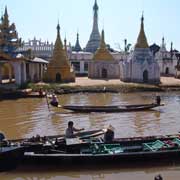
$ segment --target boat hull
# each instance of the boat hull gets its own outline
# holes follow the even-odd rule
[[[119,112],[124,112],[141,111],[147,110],[161,106],[157,104],[143,104],[145,105],[141,104],[143,105],[133,105],[117,106],[62,106],[62,108],[76,112],[86,113],[97,112],[99,112],[114,113]]]
[[[17,166],[21,161],[24,155],[24,148],[22,147],[1,147],[0,150],[0,171],[5,171],[13,169],[17,167]]]
[[[174,150],[176,151],[168,151],[151,152],[147,152],[129,153],[125,153],[113,155],[108,155],[104,154],[98,155],[88,154],[84,155],[80,154],[36,154],[26,153],[24,157],[24,163],[29,163],[40,164],[38,163],[47,164],[51,164],[64,165],[62,166],[69,165],[82,165],[83,163],[83,166],[87,164],[87,165],[92,164],[92,165],[101,164],[119,164],[140,163],[144,163],[148,164],[152,162],[176,162],[180,160],[180,153],[179,149],[178,151]]]

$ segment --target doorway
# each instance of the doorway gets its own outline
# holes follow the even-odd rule
[[[148,83],[148,71],[146,69],[143,73],[143,81],[144,83]]]
[[[56,82],[61,82],[61,75],[62,74],[58,73],[56,75]]]
[[[107,69],[103,68],[102,71],[102,78],[107,78],[108,76]]]
[[[168,75],[169,73],[169,69],[170,68],[166,67],[165,74]]]

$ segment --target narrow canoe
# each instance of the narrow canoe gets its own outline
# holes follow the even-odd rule
[[[112,106],[78,106],[68,105],[60,106],[64,109],[69,110],[76,112],[86,113],[97,112],[116,113],[114,112],[124,112],[141,111],[148,110],[154,108],[161,106],[162,106],[162,105],[151,103],[153,104],[144,104],[132,105],[128,105]]]

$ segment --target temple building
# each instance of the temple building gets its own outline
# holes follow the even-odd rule
[[[22,53],[30,51],[32,57],[36,57],[41,58],[46,60],[50,60],[52,58],[52,54],[53,52],[54,46],[52,42],[50,44],[49,41],[42,41],[41,39],[39,40],[37,40],[35,36],[34,39],[30,40],[27,42],[22,42],[22,46],[17,48],[16,52],[18,53]]]
[[[49,82],[59,82],[57,83],[64,82],[74,82],[75,80],[75,74],[72,67],[71,67],[67,54],[67,49],[66,42],[65,40],[65,45],[63,49],[63,46],[60,35],[60,27],[58,23],[57,28],[57,36],[53,52],[53,54],[52,58],[49,63],[47,67],[47,71],[45,75],[45,80]]]
[[[22,85],[28,81],[32,82],[37,81],[41,81],[43,77],[44,71],[45,66],[46,68],[47,62],[45,61],[30,58],[28,51],[24,51],[24,53],[17,52],[17,49],[21,47],[22,43],[20,38],[18,38],[18,34],[16,30],[16,27],[14,23],[10,24],[9,21],[9,16],[7,11],[7,7],[6,6],[4,15],[1,17],[0,30],[0,84],[6,85],[8,83],[14,83],[18,85]]]
[[[95,3],[93,7],[94,16],[93,21],[93,26],[91,34],[88,42],[85,49],[86,52],[92,52],[92,53],[96,52],[96,51],[98,48],[100,44],[100,35],[98,27],[98,10],[99,8],[97,4],[97,1],[95,0]]]
[[[14,82],[19,85],[25,82],[26,82],[26,61],[27,59],[22,56],[18,56],[15,52],[15,51],[21,44],[21,40],[18,36],[15,25],[14,23],[10,24],[9,22],[9,18],[7,10],[7,8],[6,6],[4,15],[1,17],[0,30],[0,83],[10,83]]]
[[[80,45],[80,37],[78,32],[75,45],[71,46],[70,42],[67,47],[67,51],[69,60],[74,69],[76,76],[87,76],[88,74],[88,63],[92,61],[94,54],[99,47],[100,43],[100,35],[98,27],[98,12],[99,8],[96,0],[93,6],[93,25],[91,34],[89,40],[87,44],[84,48]],[[33,40],[29,40],[28,42],[23,43],[23,46],[17,49],[17,53],[21,53],[25,54],[25,51],[30,51],[32,55],[33,58],[37,57],[43,59],[51,61],[53,53],[54,45],[52,42],[51,44],[48,42],[43,42],[34,38]],[[115,59],[122,59],[123,54],[117,52],[113,52],[111,49],[111,53]]]
[[[120,63],[120,78],[122,81],[129,82],[145,83],[158,84],[160,83],[160,71],[158,63],[155,59],[152,52],[150,51],[144,30],[144,18],[142,15],[141,21],[141,25],[140,32],[138,37],[137,42],[134,49],[129,56],[128,59],[123,61],[123,63]]]
[[[171,49],[169,52],[166,48],[166,46],[165,41],[163,36],[162,41],[162,43],[159,50],[155,55],[155,59],[158,63],[160,68],[160,72],[161,76],[175,76],[176,74],[176,68],[175,68],[177,64],[178,60],[177,56],[176,55],[174,51],[173,53],[173,45],[171,42]]]
[[[102,30],[102,32],[100,46],[95,53],[93,57],[93,60],[89,62],[89,66],[88,75],[89,78],[95,78],[97,79],[102,78],[113,79],[117,78],[119,79],[120,74],[119,69],[120,71],[119,65],[119,61],[115,60],[111,53],[108,50],[105,43],[104,34],[104,30]]]

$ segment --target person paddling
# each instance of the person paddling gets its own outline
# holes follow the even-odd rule
[[[8,142],[5,137],[4,133],[0,132],[0,146],[4,146],[8,145]]]
[[[40,88],[38,92],[39,92],[39,96],[42,97],[44,94],[42,88]]]
[[[68,128],[66,129],[65,134],[66,138],[73,138],[74,136],[74,132],[78,132],[84,130],[84,128],[78,129],[74,127],[74,125],[73,121],[69,121],[68,124]]]
[[[58,101],[57,97],[54,93],[52,96],[52,99],[50,103],[53,107],[54,106],[58,107],[59,102]]]
[[[161,104],[161,98],[158,94],[156,97],[156,104],[159,105]]]

